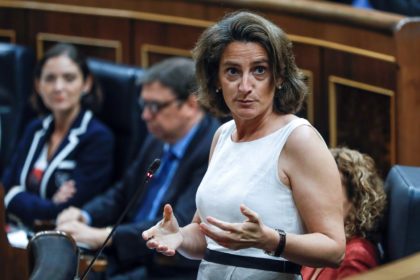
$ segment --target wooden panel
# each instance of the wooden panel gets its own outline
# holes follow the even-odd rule
[[[13,9],[0,9],[0,42],[14,43],[27,44],[25,40],[25,35],[24,29],[25,31],[24,22],[25,24],[24,17],[24,11]]]
[[[122,62],[122,47],[120,41],[112,40],[99,39],[88,37],[84,37],[65,35],[46,33],[38,33],[36,39],[37,53],[37,57],[41,58],[46,50],[53,45],[60,42],[70,43],[76,45],[80,49],[81,49],[86,56],[90,56],[97,57],[110,60],[117,62]]]
[[[64,13],[39,12],[35,11],[29,13],[28,22],[29,20],[29,32],[31,45],[37,46],[38,56],[49,46],[57,41],[61,41],[73,43],[81,47],[87,55],[119,62],[129,63],[131,58],[130,54],[131,50],[129,34],[130,34],[130,24],[128,20],[120,19],[95,17],[91,17],[83,15],[72,15]]]
[[[359,55],[355,55],[334,50],[325,49],[322,56],[323,74],[324,72],[323,86],[326,90],[320,98],[317,109],[324,112],[329,112],[321,122],[328,125],[328,134],[326,138],[331,146],[344,145],[357,149],[372,156],[381,170],[381,174],[385,176],[391,166],[397,162],[396,135],[395,118],[396,112],[395,108],[397,67],[394,63]]]
[[[146,44],[141,44],[140,48],[141,66],[147,68],[157,62],[167,58],[175,56],[179,56],[191,58],[191,51],[189,50],[170,47],[159,45],[154,45],[144,43]]]
[[[136,64],[146,67],[168,56],[175,55],[190,56],[190,51],[194,46],[197,39],[204,29],[200,27],[187,26],[181,25],[176,22],[172,24],[164,24],[152,22],[136,21],[134,29],[134,45],[138,47],[138,51],[136,53]]]
[[[396,37],[397,41],[397,56],[399,61],[398,82],[397,82],[399,91],[398,93],[397,106],[396,125],[398,129],[397,142],[397,162],[407,165],[415,165],[420,166],[420,74],[420,39],[420,29],[417,23],[414,19],[407,19],[404,23],[398,26]]]
[[[345,146],[366,153],[373,157],[377,163],[377,167],[384,178],[389,170],[391,165],[395,163],[395,128],[392,119],[395,110],[394,101],[394,92],[386,89],[334,76],[330,76],[329,81],[329,97],[330,147]]]
[[[13,30],[4,29],[0,29],[0,42],[11,43],[16,43],[16,32]]]
[[[346,77],[361,82],[395,90],[397,87],[397,71],[398,66],[394,63],[376,59],[358,55],[354,55],[347,53],[333,50],[325,49],[322,55],[322,63],[325,73],[325,78],[331,75],[336,75]],[[327,79],[325,79],[326,83]]]
[[[366,53],[366,55],[384,57],[388,60],[396,60],[392,57],[395,50],[389,35],[374,33],[368,30],[361,30],[357,28],[340,24],[336,25],[329,22],[322,22],[309,19],[286,16],[273,15],[269,14],[269,18],[279,25],[290,37],[292,41],[305,43],[306,44],[325,47],[359,54]],[[372,43],[377,42],[377,44]]]
[[[299,113],[299,115],[306,118],[319,130],[321,134],[325,134],[327,130],[325,129],[320,120],[319,110],[316,109],[318,105],[317,104],[318,97],[320,93],[320,71],[321,67],[320,60],[320,53],[321,51],[319,47],[304,44],[300,43],[294,43],[293,49],[297,66],[301,69],[306,78],[307,83],[308,87],[308,95],[306,99],[302,113]]]

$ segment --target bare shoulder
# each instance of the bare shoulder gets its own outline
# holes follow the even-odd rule
[[[280,160],[282,162],[283,170],[288,175],[296,174],[296,172],[307,174],[307,175],[330,170],[335,173],[335,162],[325,142],[315,128],[309,125],[301,125],[293,130],[293,131],[288,138],[284,147]]]
[[[304,155],[308,152],[315,152],[321,150],[328,151],[328,148],[324,141],[322,137],[313,126],[309,125],[300,125],[293,130],[289,136],[286,142],[284,149],[285,153],[289,154]]]

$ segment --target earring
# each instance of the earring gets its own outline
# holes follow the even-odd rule
[[[277,86],[277,89],[280,90],[282,89],[282,85],[281,84]]]
[[[222,90],[220,89],[222,88],[217,88],[216,91],[217,94],[220,94]]]

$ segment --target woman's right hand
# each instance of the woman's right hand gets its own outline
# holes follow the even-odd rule
[[[69,222],[75,221],[79,221],[83,223],[87,223],[86,222],[82,214],[82,213],[81,209],[72,206],[62,211],[58,216],[56,220],[56,224],[58,225],[63,224]]]
[[[167,203],[164,208],[163,219],[153,227],[143,232],[142,235],[143,239],[147,241],[146,244],[148,248],[153,249],[167,256],[171,256],[175,255],[177,248],[181,245],[183,241],[183,237],[177,221],[173,213],[172,207]]]

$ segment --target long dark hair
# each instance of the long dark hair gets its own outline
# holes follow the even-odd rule
[[[92,86],[89,94],[84,94],[81,99],[81,108],[91,110],[95,112],[99,112],[102,102],[102,93],[93,76],[87,64],[85,56],[73,45],[65,43],[58,43],[49,49],[44,55],[37,63],[35,67],[34,74],[34,80],[40,80],[43,69],[44,66],[49,59],[63,55],[64,55],[71,59],[78,67],[82,74],[84,82],[90,76],[92,79]],[[31,98],[31,103],[35,110],[41,114],[45,114],[51,112],[44,104],[38,93],[37,93],[35,88]]]

